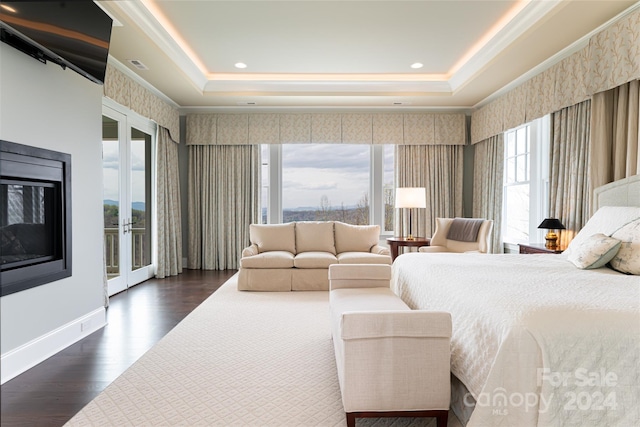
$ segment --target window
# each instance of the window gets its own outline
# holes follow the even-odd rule
[[[394,146],[349,144],[286,144],[284,145],[265,145],[261,146],[262,164],[262,223],[273,223],[299,221],[317,221],[334,220],[354,224],[379,224],[384,234],[393,233],[393,208]]]
[[[503,210],[503,239],[505,243],[522,243],[539,241],[541,235],[537,227],[544,217],[547,209],[548,161],[549,133],[549,120],[547,116],[506,132],[505,136]]]

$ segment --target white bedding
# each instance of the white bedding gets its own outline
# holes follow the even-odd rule
[[[640,425],[640,277],[624,275],[605,267],[597,270],[579,270],[562,255],[506,255],[411,253],[400,256],[394,261],[393,288],[411,308],[449,311],[453,320],[451,370],[466,386],[477,402],[468,425],[503,425],[508,426],[545,425]]]

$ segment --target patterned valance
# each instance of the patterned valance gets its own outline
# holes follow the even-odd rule
[[[254,114],[189,114],[186,118],[186,140],[188,145],[228,145],[261,144],[319,143],[420,145],[465,145],[466,140],[465,114],[458,114],[440,113],[256,113]]]
[[[169,130],[171,137],[174,141],[179,141],[179,114],[178,110],[174,108],[108,63],[103,91],[103,95],[129,108],[137,113],[154,121],[159,125]]]
[[[588,46],[568,57],[476,111],[472,114],[471,127],[471,142],[474,144],[510,129],[566,107],[585,101],[595,93],[611,89],[633,80],[640,78],[640,11],[635,11],[594,36],[590,40]]]

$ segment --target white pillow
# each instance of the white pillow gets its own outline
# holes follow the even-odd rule
[[[610,263],[611,267],[619,272],[635,275],[640,275],[640,219],[628,224],[614,233],[612,237],[622,242],[619,250]]]
[[[593,235],[582,241],[580,245],[575,247],[567,259],[580,269],[594,269],[602,267],[610,261],[616,254],[620,248],[621,242],[614,238],[599,233]]]
[[[635,220],[640,219],[640,207],[623,207],[605,206],[597,210],[576,236],[572,240],[564,252],[565,255],[570,256],[574,249],[591,236],[597,233],[602,233],[610,237],[616,231],[627,224]]]

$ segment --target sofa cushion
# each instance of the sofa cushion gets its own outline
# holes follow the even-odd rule
[[[325,252],[313,251],[315,252],[306,252],[298,253],[294,258],[294,267],[298,268],[311,269],[316,269],[321,268],[328,269],[330,265],[339,263],[336,256],[331,253]]]
[[[335,255],[336,251],[334,239],[334,222],[297,222],[295,226],[296,250],[297,253],[306,252],[327,252]]]
[[[292,253],[284,251],[269,251],[253,256],[241,258],[240,263],[241,268],[256,268],[267,269],[290,268],[294,268],[294,256]]]
[[[284,251],[296,254],[295,239],[295,223],[287,223],[285,224],[250,224],[250,241],[257,246],[260,253],[271,251]]]
[[[337,254],[338,263],[341,264],[391,264],[391,257],[388,255],[384,255],[376,254],[365,252],[345,252]]]
[[[380,230],[378,225],[353,225],[339,222],[335,222],[335,244],[337,253],[352,252],[369,252],[372,247],[378,244],[379,238]]]

